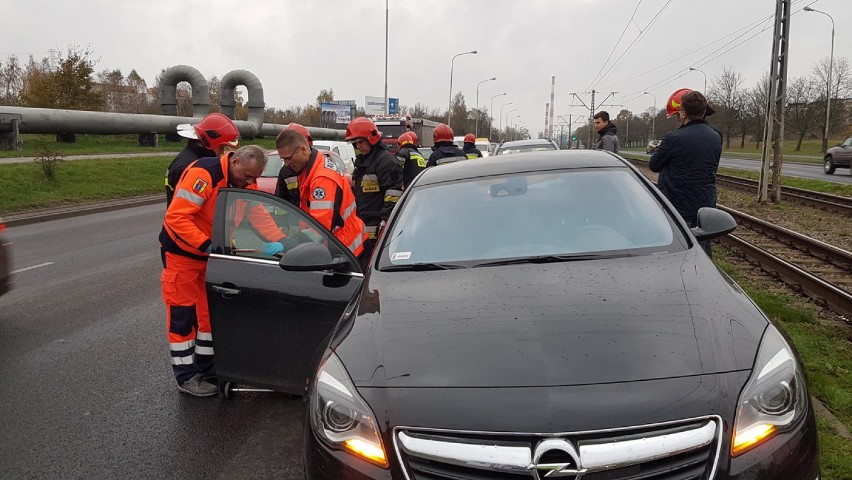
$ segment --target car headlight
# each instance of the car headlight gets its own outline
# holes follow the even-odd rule
[[[387,457],[384,450],[375,418],[369,406],[358,394],[339,358],[330,350],[319,368],[315,380],[314,393],[310,410],[312,427],[316,435],[332,447],[341,449],[357,457],[384,468],[388,467]]]
[[[761,342],[752,375],[740,395],[737,415],[733,433],[731,450],[732,456],[737,456],[765,442],[779,433],[788,430],[797,424],[804,414],[807,407],[807,390],[805,382],[792,349],[777,329],[770,324]]]

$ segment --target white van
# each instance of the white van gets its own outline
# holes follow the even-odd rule
[[[329,150],[338,154],[343,160],[346,167],[346,172],[350,178],[354,170],[354,162],[356,155],[354,148],[350,143],[339,141],[318,140],[313,142],[313,147],[319,150]]]

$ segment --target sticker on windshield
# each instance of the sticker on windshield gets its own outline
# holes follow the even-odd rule
[[[399,260],[406,260],[410,259],[411,255],[411,252],[396,252],[391,255],[391,259],[392,261]]]

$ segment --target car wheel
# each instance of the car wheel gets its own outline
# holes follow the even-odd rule
[[[833,161],[832,162],[832,157],[826,157],[824,161],[824,172],[827,174],[831,174],[835,173],[836,167]]]

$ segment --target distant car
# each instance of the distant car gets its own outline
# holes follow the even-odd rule
[[[279,173],[283,163],[277,151],[267,151],[268,162],[261,177],[257,179],[258,188],[263,191],[274,195],[276,188]],[[351,184],[352,177],[351,175],[354,170],[354,166],[351,161],[347,162],[337,153],[333,151],[319,149],[322,154],[333,161],[340,171],[345,172],[344,175]],[[315,148],[317,142],[314,142]]]
[[[11,289],[11,267],[10,254],[11,242],[5,238],[5,224],[2,218],[0,218],[0,297]]]
[[[660,140],[650,140],[646,147],[646,154],[650,154],[654,153],[659,146],[661,142]]]
[[[494,155],[502,155],[532,152],[558,150],[558,146],[552,141],[545,139],[524,139],[526,140],[521,140],[506,142],[499,144],[495,150]]]
[[[849,137],[841,144],[827,150],[824,157],[824,172],[827,174],[833,174],[837,167],[842,167],[851,168],[852,162],[852,137]]]
[[[345,245],[303,211],[278,198],[245,189],[221,189],[217,200],[206,279],[220,390],[228,396],[230,381],[301,395],[307,393],[304,426],[305,479],[353,479],[676,480],[817,479],[820,473],[817,428],[801,359],[778,326],[706,255],[697,242],[730,233],[737,225],[729,213],[709,207],[698,211],[698,226],[691,229],[648,179],[619,156],[600,151],[549,151],[453,163],[424,171],[406,190],[391,215],[365,271]],[[279,258],[261,253],[265,241],[248,222],[239,222],[246,203],[272,212],[280,230],[305,234]]]
[[[344,161],[346,168],[346,172],[351,176],[354,170],[354,162],[356,157],[356,153],[354,147],[350,143],[341,141],[333,141],[319,140],[313,142],[313,147],[318,150],[331,151],[337,153]]]

